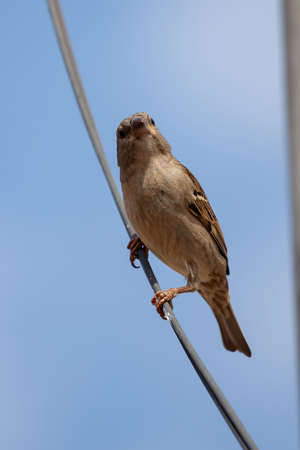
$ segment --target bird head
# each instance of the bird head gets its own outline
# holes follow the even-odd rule
[[[170,153],[170,147],[168,143],[158,130],[152,117],[144,112],[140,113],[137,113],[123,120],[118,127],[116,133],[117,143],[118,161],[119,167],[131,165],[132,161],[146,160],[154,155],[165,153]]]

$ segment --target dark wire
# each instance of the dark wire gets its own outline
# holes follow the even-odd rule
[[[300,4],[299,0],[286,0],[282,2],[282,9],[284,24],[285,50],[286,68],[285,79],[287,98],[286,108],[289,133],[288,137],[288,141],[290,165],[290,173],[293,209],[293,235],[294,267],[295,299],[296,305],[295,314],[297,333],[297,342],[298,384],[298,401],[300,406],[300,179],[299,175],[300,171],[300,129],[299,125],[300,121],[300,63],[299,59],[300,41]],[[298,421],[300,417],[298,413]]]
[[[90,138],[95,151],[124,224],[130,237],[134,237],[135,233],[129,221],[117,187],[112,176],[88,103],[82,84],[66,29],[58,0],[48,0],[48,5],[52,18],[58,41],[76,98],[78,104]],[[164,308],[165,315],[193,366],[214,402],[238,441],[242,448],[251,450],[258,449],[256,445],[250,436],[227,400],[203,363],[182,329],[173,312],[168,303],[165,303]],[[140,249],[138,252],[138,256],[144,271],[151,286],[155,292],[161,288],[146,257],[144,250]]]

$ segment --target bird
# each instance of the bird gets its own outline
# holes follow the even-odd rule
[[[251,356],[251,351],[238,323],[231,305],[227,277],[229,270],[227,249],[220,225],[203,189],[192,172],[174,157],[169,144],[157,127],[154,120],[149,114],[144,112],[133,114],[122,121],[116,130],[117,158],[125,208],[130,221],[137,235],[128,243],[131,264],[135,267],[138,248],[144,248],[147,256],[149,250],[168,266],[186,278],[186,286],[158,291],[151,300],[160,316],[165,319],[163,306],[167,301],[173,309],[172,300],[179,294],[197,291],[209,305],[218,323],[224,347],[231,352],[238,351],[249,357]]]

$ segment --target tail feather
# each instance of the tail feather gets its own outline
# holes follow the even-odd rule
[[[251,351],[246,341],[240,328],[237,320],[232,309],[230,303],[226,308],[226,310],[222,313],[214,311],[215,316],[219,325],[220,330],[224,346],[227,350],[231,351],[235,351],[237,350],[245,354],[246,356],[251,357]]]

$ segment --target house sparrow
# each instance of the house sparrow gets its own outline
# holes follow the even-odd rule
[[[229,351],[239,351],[250,357],[251,351],[242,333],[231,306],[226,275],[229,275],[227,251],[222,231],[204,191],[193,174],[172,155],[170,146],[156,127],[153,119],[147,113],[137,113],[121,121],[117,129],[117,155],[125,207],[129,218],[138,236],[129,243],[131,263],[134,265],[137,249],[141,246],[152,251],[163,262],[186,278],[187,286],[158,291],[151,301],[164,319],[163,304],[168,301],[172,307],[172,300],[176,295],[197,290],[210,306],[218,322],[224,346]]]

